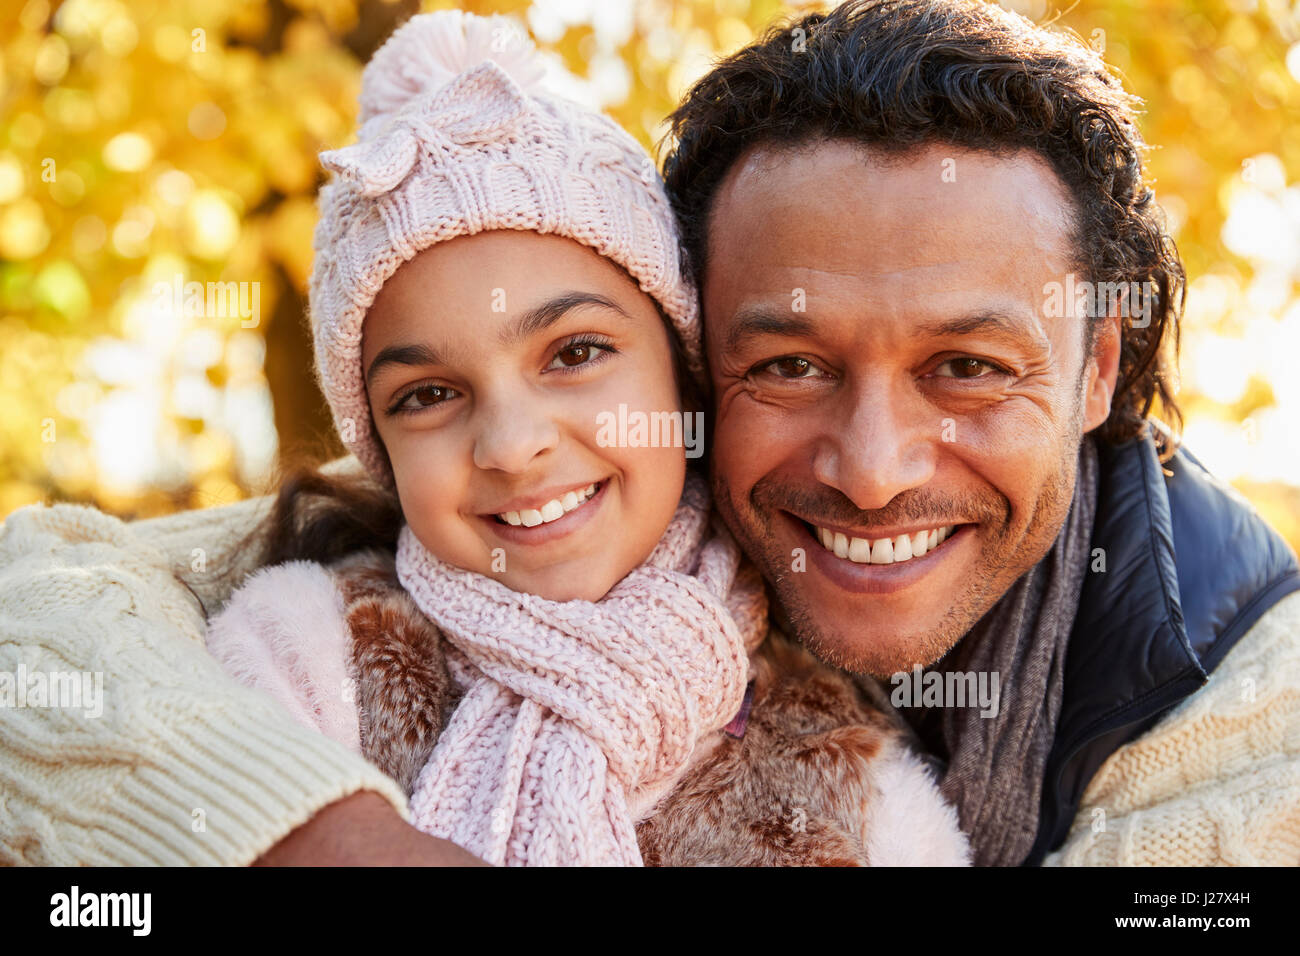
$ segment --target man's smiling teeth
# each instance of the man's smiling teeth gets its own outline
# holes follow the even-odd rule
[[[882,538],[874,540],[852,537],[817,526],[813,526],[822,545],[838,557],[865,564],[891,564],[922,556],[934,549],[951,535],[956,526],[948,525],[913,534]]]
[[[496,516],[510,525],[532,527],[556,520],[579,506],[594,495],[597,487],[595,482],[575,492],[571,490],[561,497],[548,501],[539,509],[529,509],[521,511],[509,511]]]

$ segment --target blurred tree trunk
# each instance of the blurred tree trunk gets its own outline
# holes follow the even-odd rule
[[[286,271],[277,263],[274,268],[281,288],[275,308],[264,330],[266,346],[265,370],[274,408],[274,421],[279,441],[278,461],[282,468],[305,456],[329,460],[348,453],[336,434],[328,406],[315,380],[312,335],[305,296],[298,291]],[[419,0],[402,0],[398,3],[387,3],[382,0],[366,0],[360,5],[357,26],[343,38],[344,44],[363,64],[397,27],[419,11]],[[284,29],[296,14],[281,0],[274,0],[269,5],[269,28],[264,38],[264,56],[281,49]],[[270,206],[284,199],[278,195]]]
[[[283,467],[304,456],[337,457],[346,453],[334,430],[328,406],[315,380],[313,346],[305,298],[295,289],[289,276],[280,263],[275,263],[275,271],[282,290],[264,331],[266,350],[264,370],[272,396],[275,426],[279,441],[278,461]]]

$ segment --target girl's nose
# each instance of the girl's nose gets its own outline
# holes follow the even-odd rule
[[[557,447],[559,440],[559,429],[547,406],[534,400],[509,399],[495,401],[480,410],[475,426],[473,460],[476,467],[486,470],[498,470],[510,473],[521,473],[527,470],[538,456]]]

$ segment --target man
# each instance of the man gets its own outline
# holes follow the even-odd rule
[[[1294,859],[1300,832],[1299,573],[1291,551],[1247,508],[1146,422],[1154,400],[1175,416],[1162,346],[1176,327],[1184,274],[1142,185],[1137,139],[1123,98],[1087,52],[983,4],[901,3],[845,6],[775,32],[716,67],[677,110],[668,176],[702,292],[715,397],[712,464],[718,509],[773,587],[776,623],[830,663],[884,683],[939,760],[980,863],[1252,863]],[[456,862],[455,848],[410,831],[390,780],[225,683],[202,651],[203,610],[218,607],[248,563],[225,543],[263,508],[265,501],[128,525],[74,506],[18,511],[0,532],[0,632],[14,647],[51,646],[43,634],[73,621],[38,621],[42,589],[84,590],[110,653],[148,665],[115,783],[128,801],[93,801],[75,787],[76,744],[59,737],[50,714],[11,718],[0,761],[7,792],[46,786],[76,811],[66,820],[17,820],[3,861]],[[179,827],[174,810],[191,791],[209,802]],[[952,693],[998,681],[977,708]],[[141,588],[162,597],[157,608],[137,607]]]
[[[892,681],[907,715],[947,766],[943,783],[982,864],[1039,863],[1070,834],[1069,862],[1295,862],[1300,832],[1300,718],[1294,695],[1259,671],[1263,663],[1295,675],[1300,645],[1300,579],[1294,554],[1252,511],[1146,419],[1153,403],[1176,417],[1165,346],[1176,334],[1185,274],[1142,177],[1141,144],[1124,93],[1089,49],[982,2],[854,2],[773,31],[702,78],[674,115],[666,176],[701,291],[714,395],[712,470],[716,505],[775,591],[781,625],[830,664]],[[983,682],[1001,686],[996,708],[959,696]]]

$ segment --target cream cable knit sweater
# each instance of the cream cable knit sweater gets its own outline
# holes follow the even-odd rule
[[[406,797],[397,784],[359,755],[296,722],[271,698],[232,681],[205,651],[205,610],[215,613],[233,588],[217,575],[248,557],[230,552],[270,500],[264,498],[129,524],[90,508],[75,505],[31,506],[14,511],[0,526],[0,673],[102,672],[102,716],[86,717],[86,708],[0,706],[0,864],[75,865],[247,865],[326,805],[362,789],[380,792],[409,820]]]
[[[328,803],[360,790],[377,790],[408,816],[405,798],[395,783],[346,747],[301,726],[270,698],[241,686],[225,675],[204,650],[204,614],[224,605],[249,560],[230,551],[269,501],[253,501],[128,524],[80,505],[32,506],[14,511],[0,527],[0,672],[98,671],[103,673],[103,715],[87,719],[81,709],[0,707],[0,864],[248,864]],[[1117,751],[1093,778],[1066,844],[1047,858],[1046,865],[1297,864],[1300,855],[1300,597],[1297,592],[1273,606],[1237,644],[1203,688],[1141,738]],[[355,468],[354,458],[330,465]],[[235,575],[217,576],[234,564]]]

